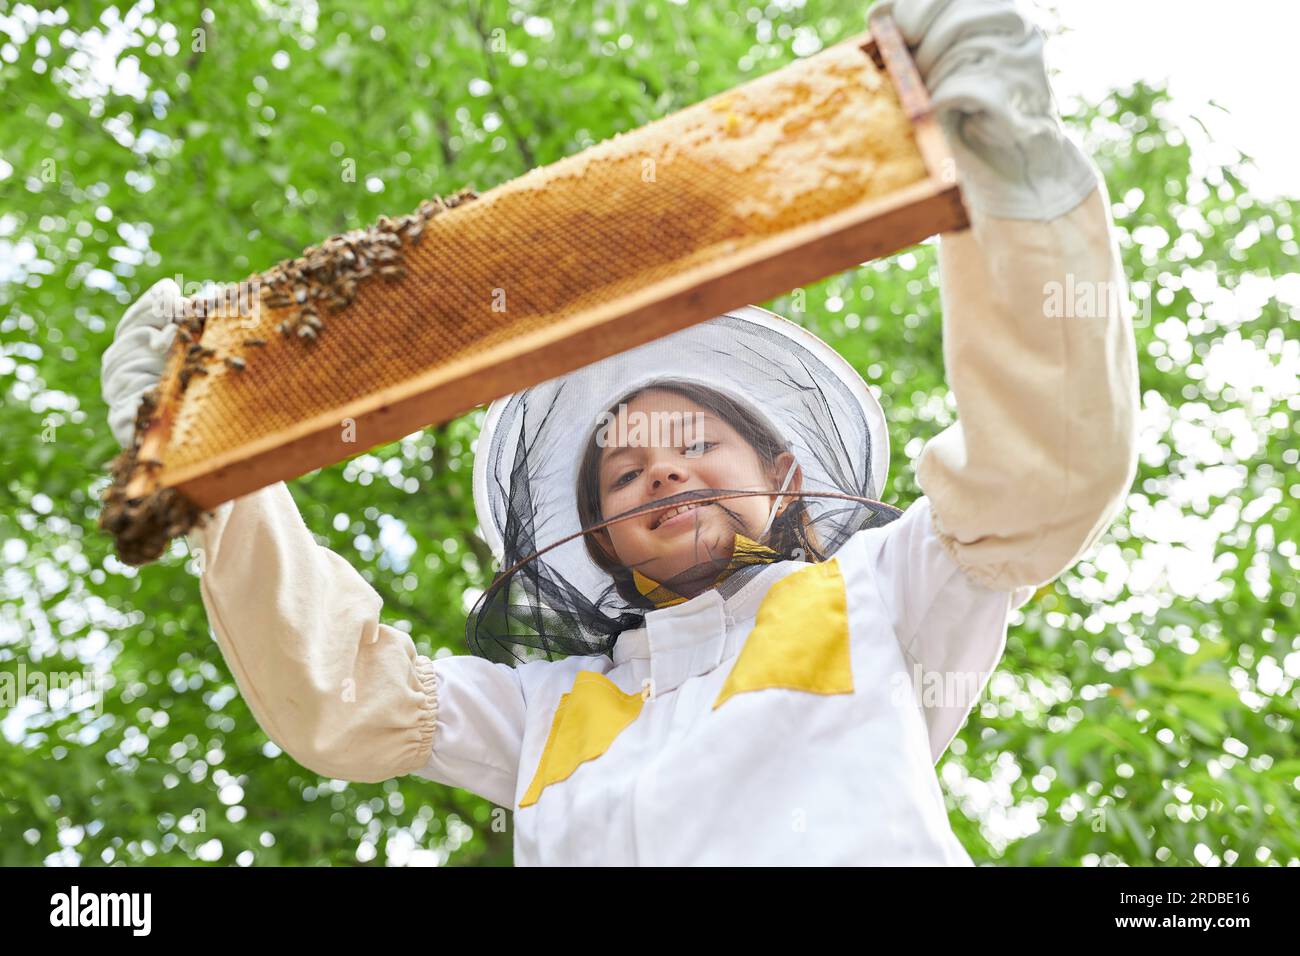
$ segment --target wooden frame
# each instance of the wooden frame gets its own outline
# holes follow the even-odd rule
[[[139,468],[128,485],[127,497],[133,499],[170,487],[205,511],[277,481],[291,479],[424,428],[451,419],[489,401],[661,337],[744,304],[762,301],[804,284],[913,245],[938,233],[968,228],[969,222],[956,180],[954,164],[909,51],[893,20],[884,14],[870,17],[869,32],[845,42],[857,44],[889,75],[912,126],[928,177],[881,198],[871,199],[625,297],[588,310],[469,359],[447,364],[197,464],[177,470]],[[159,458],[170,431],[174,403],[162,403],[142,436],[139,459]],[[339,423],[347,418],[355,422],[355,439],[341,455]],[[165,380],[178,372],[181,348],[173,350]]]

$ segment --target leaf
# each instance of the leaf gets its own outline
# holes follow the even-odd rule
[[[1193,691],[1207,696],[1226,704],[1240,704],[1240,699],[1238,693],[1227,680],[1221,676],[1204,674],[1198,674],[1178,680],[1176,686],[1182,691]]]
[[[1140,860],[1144,862],[1151,860],[1151,846],[1150,841],[1137,817],[1128,807],[1117,806],[1112,809],[1112,813],[1117,817],[1132,840],[1139,854]]]
[[[1203,664],[1213,660],[1221,660],[1225,658],[1230,648],[1230,644],[1225,640],[1205,637],[1200,639],[1200,645],[1196,651],[1187,658],[1184,674],[1194,674]]]

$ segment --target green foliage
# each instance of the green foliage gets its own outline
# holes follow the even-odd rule
[[[49,708],[4,704],[0,752],[0,863],[378,863],[435,858],[456,865],[508,864],[511,838],[484,800],[412,777],[368,786],[321,779],[278,751],[257,728],[209,634],[193,567],[179,542],[161,562],[137,571],[118,562],[95,525],[105,463],[115,451],[98,388],[99,360],[124,307],[161,276],[235,281],[331,234],[470,183],[483,189],[729,87],[865,28],[865,4],[816,0],[798,8],[597,0],[566,5],[360,0],[307,16],[296,2],[236,0],[217,6],[71,3],[47,13],[0,1],[0,105],[7,119],[0,160],[0,419],[4,442],[0,519],[0,675],[106,672],[110,681],[96,707],[52,693]],[[1106,175],[1138,305],[1144,420],[1142,463],[1126,510],[1087,559],[1042,591],[1013,623],[1004,664],[941,767],[957,832],[977,860],[1022,863],[1289,863],[1299,858],[1295,574],[1295,276],[1283,287],[1297,255],[1297,203],[1254,199],[1242,182],[1245,161],[1200,165],[1161,89],[1124,89],[1068,118]],[[385,600],[385,621],[410,632],[421,653],[463,652],[464,591],[487,583],[490,556],[476,537],[469,483],[479,412],[291,483],[308,526],[368,579]],[[955,419],[943,376],[934,242],[769,303],[824,336],[876,386],[890,416],[895,457],[889,501],[904,505],[918,494],[912,466],[923,442]],[[105,87],[94,56],[118,64],[118,83]]]

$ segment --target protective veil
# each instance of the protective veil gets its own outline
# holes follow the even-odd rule
[[[674,582],[706,576],[725,599],[765,564],[780,560],[820,561],[834,554],[856,531],[894,521],[902,512],[878,501],[888,472],[889,450],[884,412],[857,372],[836,352],[807,330],[766,310],[749,305],[491,403],[478,441],[474,473],[475,504],[480,529],[499,563],[499,571],[467,619],[467,638],[476,655],[508,663],[566,655],[610,654],[619,633],[641,626],[647,611],[686,600],[674,591]],[[737,430],[769,462],[788,450],[795,458],[768,486],[694,489],[584,523],[579,505],[580,472],[585,453],[617,404],[651,384],[669,388],[691,383],[703,386],[747,409],[755,427]],[[701,499],[733,516],[727,506],[742,493],[765,492],[767,522],[758,528],[735,523],[734,548],[664,582],[648,578],[637,569],[600,567],[584,539],[598,528],[671,505]],[[789,490],[797,468],[801,473],[800,491]]]

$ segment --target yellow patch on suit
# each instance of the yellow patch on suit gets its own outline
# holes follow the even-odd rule
[[[753,628],[713,706],[714,710],[734,694],[763,689],[782,688],[822,694],[853,693],[846,592],[842,572],[834,557],[788,575],[772,585],[760,605]]]
[[[519,805],[520,809],[535,803],[546,786],[565,780],[583,763],[601,756],[623,730],[637,718],[644,703],[641,692],[626,694],[605,676],[593,671],[578,671],[572,689],[560,698],[535,776]]]

